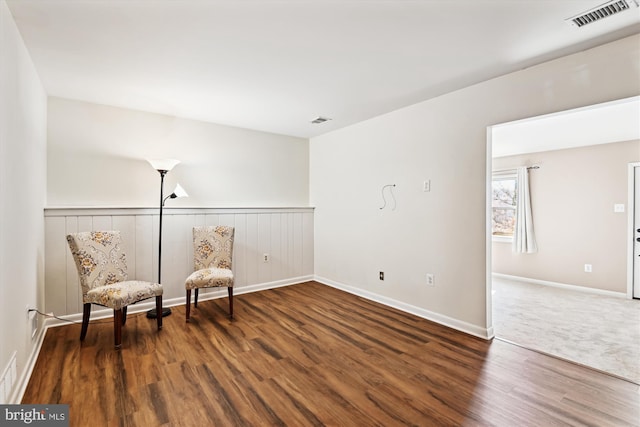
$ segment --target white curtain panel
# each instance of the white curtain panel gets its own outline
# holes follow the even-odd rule
[[[537,252],[537,246],[535,238],[533,225],[529,187],[528,170],[526,167],[517,167],[517,198],[516,221],[512,246],[513,252],[520,253],[533,253]]]

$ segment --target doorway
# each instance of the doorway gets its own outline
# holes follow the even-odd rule
[[[629,243],[630,248],[628,252],[631,258],[629,261],[630,274],[629,275],[630,293],[633,299],[640,299],[640,162],[637,162],[629,164],[629,220],[630,227],[629,234],[633,237]]]
[[[593,319],[613,318],[612,313],[628,313],[617,324],[636,325],[640,323],[640,302],[630,298],[640,296],[640,241],[635,240],[640,237],[640,195],[640,145],[639,124],[640,96],[594,106],[493,126],[488,129],[487,190],[487,323],[497,338],[504,339],[500,329],[500,310],[510,305],[525,324],[521,329],[522,342],[506,339],[514,343],[612,373],[590,357],[608,351],[609,344],[599,344],[585,337],[598,325],[587,327],[579,321],[573,321],[575,329],[562,329],[559,323],[566,321],[570,324],[571,301],[575,301],[576,311],[587,312]],[[624,162],[616,161],[619,178],[615,187],[623,191],[616,193],[615,202],[596,202],[581,212],[604,210],[607,215],[616,219],[616,274],[616,288],[611,290],[588,284],[587,292],[572,285],[581,281],[557,279],[535,280],[531,283],[505,283],[514,277],[497,277],[493,274],[494,256],[501,254],[493,240],[492,230],[491,181],[495,155],[520,155],[521,166],[535,166],[536,152],[576,149],[582,145],[602,145],[625,142],[629,154]],[[548,143],[558,135],[579,134],[581,129],[589,133],[589,123],[603,123],[602,119],[595,118],[601,109],[617,110],[630,105],[632,112],[626,119],[637,133],[620,137],[620,126],[612,126],[614,136],[598,136],[599,140],[593,141],[594,132],[581,138],[574,145],[555,147]],[[575,257],[580,260],[576,263],[569,254],[573,249],[568,247],[562,254],[563,266],[537,267],[537,271],[556,270],[572,270],[588,280],[601,272],[603,263],[598,259],[592,263],[588,256]],[[556,127],[551,136],[529,138],[538,131],[534,129],[546,121],[552,124],[551,128],[564,121],[574,124],[560,131]],[[495,144],[496,139],[512,132],[511,125],[518,125],[529,134],[523,137],[513,133],[511,146],[500,147]],[[631,374],[613,374],[640,383],[640,357],[630,356]],[[562,353],[563,347],[567,349],[573,345],[564,340],[576,337],[583,342],[591,342],[594,346],[576,353]],[[554,170],[550,161],[528,176],[549,177]],[[625,353],[640,337],[635,337],[630,341],[619,340],[618,354]],[[508,294],[514,289],[520,291],[526,287],[525,299],[521,307],[517,306],[516,293]],[[593,175],[599,174],[598,164],[585,166],[583,171]],[[548,144],[538,148],[527,147],[528,151],[518,145],[535,144],[538,139]],[[549,246],[547,239],[539,242],[540,251],[548,252]],[[575,171],[567,168],[564,180],[575,178]],[[526,312],[536,307],[546,307],[547,311],[531,312],[527,319]],[[511,273],[517,279],[530,278],[536,275]],[[584,246],[598,246],[598,242],[587,245],[574,244],[576,252]],[[573,221],[580,222],[582,213],[574,213],[571,217]],[[546,333],[541,325],[548,320],[552,326]],[[598,224],[599,228],[610,229],[600,221],[591,221],[591,225]],[[563,198],[574,198],[575,192],[565,191]],[[584,191],[581,200],[592,198],[588,191]],[[591,230],[588,234],[596,233],[592,226],[583,226],[583,230]],[[560,301],[558,308],[553,308],[549,301]],[[626,165],[634,161],[634,167],[627,172]],[[619,310],[613,306],[621,302],[625,306]],[[587,267],[593,267],[593,274],[587,272]],[[505,167],[502,163],[495,161],[497,167]],[[600,335],[607,335],[606,327]],[[549,345],[540,345],[547,339]],[[534,211],[534,228],[536,225],[536,216]],[[527,331],[527,321],[532,329]],[[613,246],[604,242],[605,247]],[[546,228],[541,234],[548,233]],[[559,182],[557,174],[554,179]]]

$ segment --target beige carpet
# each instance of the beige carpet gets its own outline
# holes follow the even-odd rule
[[[640,300],[634,300],[604,296],[552,287],[494,278],[492,283],[493,299],[493,320],[496,337],[504,339],[528,348],[550,354],[618,376],[640,384]]]

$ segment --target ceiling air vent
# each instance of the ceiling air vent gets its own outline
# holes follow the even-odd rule
[[[320,124],[328,121],[332,119],[328,118],[322,117],[317,117],[310,122],[313,124]]]
[[[603,4],[595,8],[570,18],[566,19],[569,24],[576,27],[581,27],[585,25],[602,19],[624,11],[633,7],[639,7],[635,0],[614,0]]]

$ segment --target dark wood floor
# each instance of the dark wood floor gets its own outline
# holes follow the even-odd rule
[[[80,325],[73,325],[49,329],[22,403],[69,403],[71,426],[233,426],[237,425],[342,426],[462,426],[544,426],[567,425],[604,426],[639,426],[640,414],[640,386],[497,340],[488,342],[438,325],[425,320],[313,282],[278,289],[235,296],[235,321],[227,319],[227,298],[200,303],[188,325],[184,320],[184,306],[174,307],[174,314],[164,319],[164,329],[157,333],[154,322],[141,315],[130,315],[123,332],[122,351],[113,349],[113,328],[109,321],[90,325],[85,343],[79,344]]]

